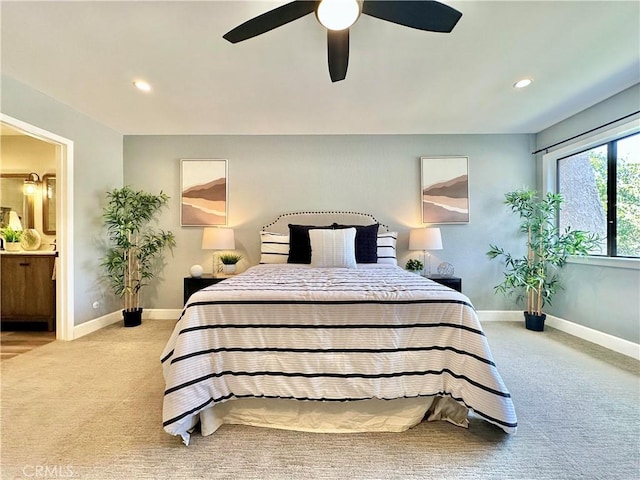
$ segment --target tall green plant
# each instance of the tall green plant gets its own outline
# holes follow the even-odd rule
[[[494,245],[490,245],[487,255],[492,259],[500,257],[504,260],[506,267],[503,282],[495,287],[496,291],[505,294],[518,293],[519,300],[526,298],[526,312],[535,315],[542,315],[543,306],[551,303],[551,298],[562,288],[557,271],[565,265],[570,255],[585,255],[598,244],[598,236],[588,232],[567,228],[561,232],[556,226],[555,217],[563,200],[560,194],[549,193],[541,198],[535,190],[518,190],[505,194],[505,203],[521,219],[519,230],[527,236],[527,255],[521,257],[513,255]]]
[[[103,259],[102,266],[105,268],[110,285],[116,295],[124,298],[124,310],[129,312],[140,308],[140,291],[155,274],[155,260],[159,259],[164,249],[175,247],[175,238],[172,231],[154,230],[150,225],[161,208],[168,203],[169,197],[161,191],[158,195],[137,191],[127,186],[107,192],[107,204],[104,209],[103,219],[111,246]]]

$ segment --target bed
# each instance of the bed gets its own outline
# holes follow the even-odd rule
[[[403,431],[424,420],[444,420],[466,428],[469,411],[509,433],[516,433],[517,421],[511,397],[498,372],[474,308],[466,295],[398,267],[395,252],[397,235],[368,214],[345,212],[285,213],[261,230],[261,264],[191,295],[162,354],[161,361],[166,385],[163,402],[163,428],[170,434],[178,436],[188,445],[191,434],[199,424],[202,436],[212,434],[225,423],[321,432]]]

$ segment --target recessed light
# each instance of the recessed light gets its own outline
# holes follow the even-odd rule
[[[151,89],[151,85],[145,81],[143,80],[137,80],[133,82],[133,85],[140,90],[145,92],[149,92]]]
[[[513,86],[515,88],[519,89],[524,88],[530,85],[533,81],[531,78],[523,78],[515,83]]]

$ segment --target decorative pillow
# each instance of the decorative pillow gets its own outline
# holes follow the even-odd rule
[[[289,235],[262,231],[260,232],[261,250],[261,255],[260,264],[270,264],[287,263],[289,252]]]
[[[389,232],[378,234],[377,239],[377,263],[382,264],[386,264],[397,265],[396,249],[397,237],[397,232]]]
[[[330,229],[330,226],[297,225],[293,224],[289,224],[289,250],[288,263],[308,264],[311,263],[311,248],[309,236],[309,230],[314,229]]]
[[[311,267],[320,267],[356,268],[355,247],[356,228],[347,228],[345,229],[310,229],[308,232],[310,240],[311,250]]]
[[[356,254],[356,259],[357,263],[377,263],[378,258],[377,253],[377,236],[379,227],[378,223],[364,226],[360,225],[342,225],[335,223],[331,226],[336,229],[349,228],[355,228],[356,230],[355,244]]]

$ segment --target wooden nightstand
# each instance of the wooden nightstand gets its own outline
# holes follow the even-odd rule
[[[215,277],[211,274],[204,274],[200,277],[184,277],[183,291],[184,293],[184,304],[186,304],[190,296],[194,293],[206,287],[220,282],[230,277],[226,276],[217,276]]]
[[[462,279],[458,277],[445,277],[441,275],[436,274],[426,277],[436,282],[451,288],[458,291],[458,292],[462,292]]]

